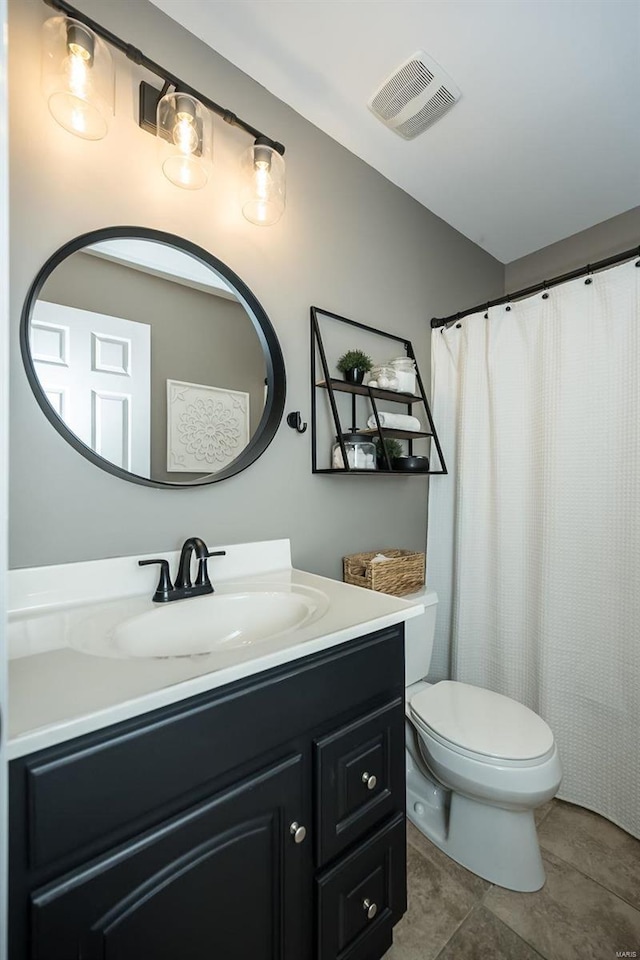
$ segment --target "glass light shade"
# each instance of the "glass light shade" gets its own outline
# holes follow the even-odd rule
[[[267,226],[276,223],[284,213],[286,198],[285,163],[281,154],[271,147],[258,140],[244,152],[241,158],[241,171],[242,179],[241,196],[242,212],[245,218],[254,224]]]
[[[69,18],[59,16],[48,19],[43,26],[42,66],[42,89],[52,115],[61,126],[75,135],[88,140],[100,140],[107,134],[110,120],[114,113],[115,85],[114,66],[109,47],[86,26]]]
[[[205,106],[192,96],[177,92],[171,92],[160,99],[157,110],[157,138],[162,169],[165,176],[173,183],[181,188],[195,190],[206,186],[211,171],[213,130],[211,114]]]

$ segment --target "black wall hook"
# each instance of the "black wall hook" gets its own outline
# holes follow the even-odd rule
[[[299,411],[288,413],[286,420],[287,424],[293,429],[302,434],[307,430],[308,425],[306,422],[302,423],[301,415]]]

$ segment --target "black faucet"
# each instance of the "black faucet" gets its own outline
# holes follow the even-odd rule
[[[154,559],[138,561],[139,565],[143,566],[157,563],[160,564],[160,576],[157,588],[152,598],[154,602],[166,602],[213,593],[214,589],[209,579],[207,567],[207,561],[209,557],[226,555],[226,550],[209,552],[202,538],[192,537],[186,540],[182,546],[175,586],[171,582],[168,560],[164,559]],[[198,561],[198,569],[195,583],[192,584],[190,575],[191,557],[194,552]]]

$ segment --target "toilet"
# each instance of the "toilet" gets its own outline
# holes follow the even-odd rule
[[[430,666],[438,598],[436,592],[427,588],[406,598],[423,602],[426,613],[405,622],[407,815],[420,832],[454,860],[486,880],[515,891],[534,892],[546,882],[534,819],[534,809],[555,796],[561,780],[561,764],[551,728],[536,713],[511,698],[470,684],[446,680],[430,684],[425,679]]]

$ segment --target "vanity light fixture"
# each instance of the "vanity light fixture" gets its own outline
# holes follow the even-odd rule
[[[114,91],[115,85],[113,61],[108,47],[94,32],[81,22],[59,15],[46,21],[43,28],[42,71],[42,87],[51,113],[58,123],[68,131],[84,139],[101,140],[108,132],[109,120],[114,112]]]
[[[249,134],[254,141],[241,158],[242,185],[241,190],[242,212],[246,219],[257,225],[271,225],[279,220],[285,208],[285,180],[284,147],[175,76],[141,52],[63,0],[43,0],[62,14],[47,21],[44,26],[43,71],[43,89],[54,117],[68,131],[86,139],[101,139],[108,131],[108,116],[114,112],[114,69],[109,47],[115,47],[133,62],[161,79],[164,85],[159,90],[144,81],[140,83],[139,124],[142,129],[157,136],[163,173],[173,184],[186,189],[199,189],[207,183],[212,160],[212,113]]]

